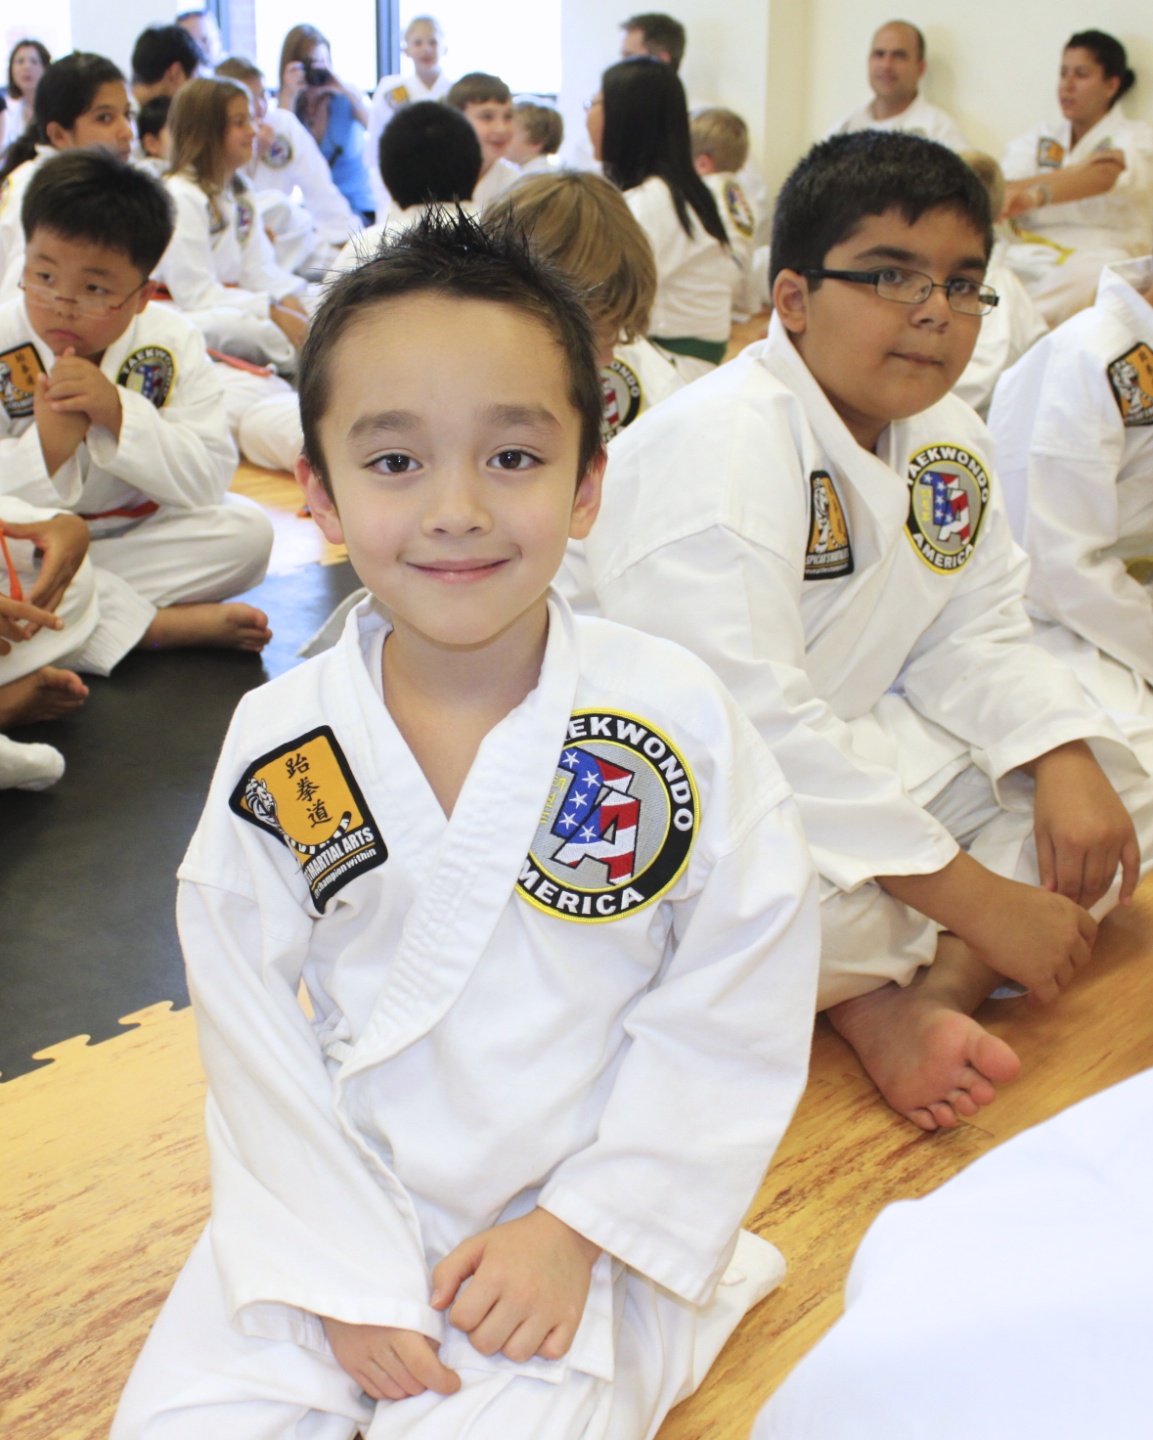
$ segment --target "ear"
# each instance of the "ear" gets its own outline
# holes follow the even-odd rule
[[[49,143],[54,149],[61,150],[75,148],[71,132],[57,122],[51,120],[45,128],[46,137]]]
[[[693,163],[696,172],[701,176],[705,176],[715,172],[715,163],[712,157],[704,154],[700,154],[694,158]]]
[[[607,452],[602,447],[591,461],[577,487],[569,529],[570,539],[583,540],[589,534],[600,507],[603,477],[607,461]]]
[[[782,324],[793,334],[801,334],[806,330],[809,295],[808,279],[795,271],[783,269],[778,275],[772,289],[773,308],[780,317]]]
[[[297,459],[294,469],[296,478],[301,487],[313,519],[324,536],[333,544],[344,544],[343,530],[333,498],[329,495],[320,477],[302,454]]]
[[[141,314],[158,289],[158,282],[149,279],[143,286],[138,293],[134,313]]]
[[[162,81],[167,88],[167,93],[174,95],[178,89],[193,77],[189,76],[180,61],[173,61],[163,74]]]

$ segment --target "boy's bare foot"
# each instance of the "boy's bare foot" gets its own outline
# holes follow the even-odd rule
[[[831,1007],[826,1013],[834,1027],[847,1040],[889,1105],[925,1131],[952,1127],[994,1100],[996,1084],[1012,1081],[1020,1071],[1020,1061],[1010,1046],[984,1029],[969,1014],[989,992],[997,980],[955,936],[942,935],[936,961],[905,988],[889,983],[867,994]]]
[[[231,648],[256,652],[264,648],[272,638],[266,614],[253,606],[241,602],[218,603],[177,604],[159,609],[136,648],[157,649],[199,647]]]
[[[64,717],[83,704],[89,693],[88,688],[75,672],[51,666],[45,666],[38,670],[0,687],[0,730]]]

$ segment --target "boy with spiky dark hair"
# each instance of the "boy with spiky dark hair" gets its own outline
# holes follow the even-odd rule
[[[772,246],[774,315],[768,340],[646,415],[614,442],[604,512],[586,547],[601,613],[685,643],[714,667],[769,742],[796,792],[824,885],[821,1003],[891,1104],[926,1130],[972,1117],[1019,1068],[1016,1055],[970,1016],[1003,975],[1051,1000],[1089,959],[1097,929],[1089,907],[1108,905],[1118,871],[1125,901],[1138,880],[1139,848],[1128,806],[1146,837],[1153,821],[1147,776],[1117,729],[1064,665],[1032,644],[1023,600],[1024,560],[1008,532],[986,431],[971,409],[949,394],[971,355],[982,318],[998,301],[984,281],[992,237],[988,197],[978,177],[946,147],[911,136],[866,131],[820,143],[797,167],[778,197]]]
[[[775,1282],[780,1257],[738,1227],[803,1086],[815,982],[816,910],[811,871],[787,790],[771,758],[708,669],[678,648],[597,620],[578,620],[548,590],[569,536],[586,534],[600,495],[602,402],[592,327],[570,283],[536,259],[518,232],[489,232],[464,216],[429,218],[330,288],[303,351],[299,385],[306,454],[297,471],[325,536],[342,540],[371,595],[352,615],[337,647],[245,698],[232,725],[202,821],[181,871],[179,918],[208,1080],[214,1214],[141,1355],[112,1432],[115,1440],[305,1434],[316,1440],[535,1436],[559,1440],[653,1437],[669,1407],[695,1387],[740,1315]]]

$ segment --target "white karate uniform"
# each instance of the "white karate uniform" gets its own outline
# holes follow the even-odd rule
[[[382,179],[379,166],[379,144],[381,135],[389,122],[398,111],[410,103],[443,100],[453,82],[442,68],[432,87],[426,85],[416,72],[381,77],[374,91],[369,111],[369,122],[364,150],[364,154],[378,217],[388,209],[390,197]]]
[[[999,303],[990,313],[982,317],[977,342],[968,365],[952,391],[986,418],[998,378],[1036,343],[1049,333],[1049,328],[1016,274],[1004,261],[1004,244],[999,240],[995,245],[984,282],[998,292]]]
[[[172,303],[204,334],[207,346],[258,364],[269,363],[291,370],[297,355],[289,339],[269,317],[270,304],[291,295],[305,298],[305,280],[277,266],[268,238],[259,222],[253,192],[239,176],[237,192],[230,189],[211,199],[189,175],[177,174],[165,179],[176,209],[176,231],[154,274],[171,293]]]
[[[298,186],[305,207],[311,216],[322,239],[338,249],[348,237],[362,228],[362,222],[333,181],[330,168],[311,133],[292,111],[277,107],[269,110],[265,122],[273,128],[275,138],[268,152],[257,160],[251,180],[256,192],[275,190],[290,196]]]
[[[735,261],[725,247],[702,227],[691,206],[688,210],[691,234],[686,232],[678,218],[671,191],[663,178],[652,176],[626,193],[624,198],[650,242],[657,268],[657,289],[650,320],[650,336],[658,345],[661,339],[691,339],[726,343],[730,333]],[[712,362],[675,353],[671,360],[687,382],[714,369]]]
[[[82,668],[105,674],[137,643],[161,605],[223,599],[256,585],[263,576],[271,549],[272,527],[258,505],[226,493],[236,466],[236,453],[228,434],[220,387],[198,331],[169,307],[150,304],[106,351],[99,368],[118,387],[124,415],[119,439],[95,425],[72,457],[49,476],[32,413],[31,396],[36,374],[51,370],[55,359],[49,347],[34,333],[20,298],[0,306],[0,492],[48,509],[75,511],[88,521],[92,539],[89,553],[95,569],[102,622],[86,646]]]
[[[918,94],[905,110],[896,115],[881,119],[875,118],[872,112],[872,100],[849,114],[828,132],[828,136],[853,133],[866,130],[879,130],[916,135],[938,142],[955,151],[967,149],[966,142],[958,126],[948,114]]]
[[[1129,120],[1116,105],[1072,147],[1070,121],[1039,124],[1009,144],[1002,165],[1006,180],[1018,180],[1085,162],[1100,148],[1122,150],[1126,164],[1112,189],[1098,196],[1041,207],[1017,217],[1020,238],[1007,249],[1006,261],[1015,269],[1051,327],[1092,303],[1103,266],[1148,254],[1153,216],[1153,128],[1145,122]]]
[[[21,216],[23,200],[29,183],[44,160],[60,153],[50,146],[38,144],[35,157],[27,161],[10,174],[0,191],[0,302],[14,297],[18,292],[24,269],[26,245]]]
[[[1139,708],[1153,716],[1148,687],[1153,681],[1153,596],[1126,571],[1126,560],[1153,553],[1153,308],[1143,292],[1153,285],[1153,259],[1147,258],[1104,269],[1095,305],[1066,321],[1000,379],[990,415],[1010,523],[1031,561],[1027,591],[1041,643],[1059,648],[1103,705],[1124,711],[1123,695],[1107,682],[1123,669]]]
[[[555,154],[541,154],[522,164],[519,168],[522,177],[542,174],[551,175],[558,173],[560,166],[560,162]]]
[[[496,160],[486,173],[479,178],[473,193],[473,199],[479,212],[483,213],[486,206],[509,190],[521,177],[521,168],[502,157]]]
[[[1153,1411],[1153,1373],[1147,1360],[1153,1335],[1153,1230],[1147,1220],[1153,1178],[1153,1071],[1147,1070],[1000,1145],[925,1198],[892,1204],[875,1220],[857,1252],[846,1285],[846,1313],[794,1370],[760,1413],[751,1440],[961,1440],[977,1435],[1018,1440],[1146,1440]],[[977,1335],[981,1352],[960,1377],[943,1374],[942,1357],[972,1354]]]
[[[447,209],[455,215],[457,207],[455,202],[446,207],[443,203],[421,204],[402,209],[393,201],[389,201],[384,219],[349,239],[330,268],[328,279],[356,268],[374,255],[387,237],[401,233],[417,224],[428,212]],[[472,200],[460,201],[460,210],[466,215],[476,217],[477,206]]]
[[[824,885],[822,1005],[848,999],[890,979],[905,983],[935,955],[937,927],[869,883],[875,875],[934,873],[956,856],[959,842],[998,873],[1035,881],[1030,781],[1016,768],[1061,743],[1087,737],[1153,839],[1148,780],[1116,726],[1089,699],[1071,670],[1030,642],[1023,597],[1026,559],[1012,541],[992,471],[988,432],[970,408],[950,395],[920,415],[890,425],[874,455],[857,445],[774,315],[768,339],[663,403],[612,443],[601,511],[585,546],[602,614],[685,643],[713,667],[769,742],[793,788]]]
[[[754,242],[757,225],[757,217],[737,174],[726,172],[715,172],[702,177],[714,198],[726,232],[735,264],[732,279],[732,320],[743,321],[760,308],[753,271]]]
[[[712,675],[689,655],[553,604],[540,683],[485,739],[448,820],[386,710],[379,687],[386,623],[369,600],[351,616],[338,646],[242,699],[202,819],[180,872],[179,920],[209,1088],[208,1126],[214,1190],[210,1240],[195,1251],[139,1360],[112,1431],[115,1440],[294,1436],[347,1440],[358,1424],[368,1436],[644,1440],[699,1379],[739,1317],[782,1274],[779,1254],[737,1229],[804,1086],[818,943],[813,877],[794,807],[776,765]],[[602,1247],[574,1346],[563,1360],[486,1358],[429,1303],[429,1270],[461,1241],[541,1205]],[[464,1382],[457,1396],[371,1403],[333,1362],[319,1316],[425,1332]],[[295,997],[303,980],[315,1014],[307,1020]],[[568,809],[596,804],[580,821]]]

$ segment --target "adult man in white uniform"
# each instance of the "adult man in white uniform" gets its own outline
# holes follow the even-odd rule
[[[965,148],[965,140],[952,118],[920,95],[919,86],[926,69],[925,43],[922,31],[908,22],[892,21],[882,26],[873,37],[868,60],[868,78],[874,99],[853,112],[834,127],[830,134],[845,134],[864,129],[881,129],[920,135],[944,144],[957,151]]]

